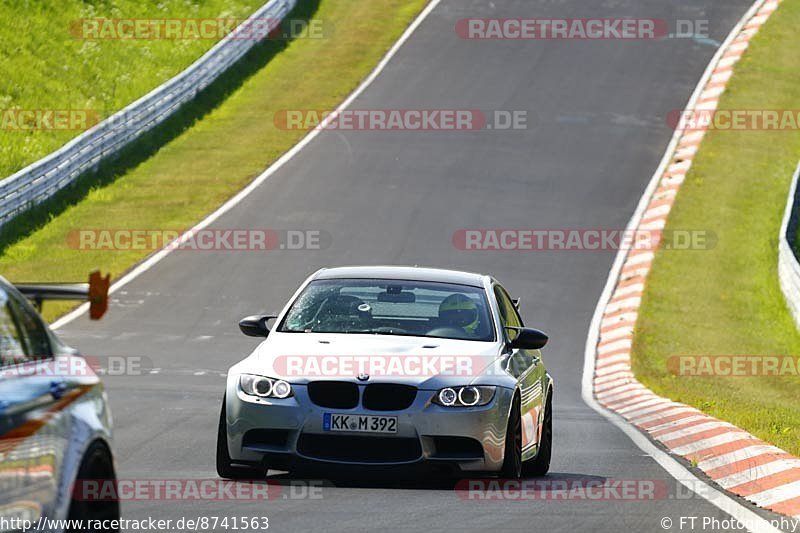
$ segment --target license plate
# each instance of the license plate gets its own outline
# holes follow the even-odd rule
[[[397,433],[397,417],[368,415],[350,415],[329,413],[325,413],[323,419],[323,427],[324,431],[356,432],[379,433]]]

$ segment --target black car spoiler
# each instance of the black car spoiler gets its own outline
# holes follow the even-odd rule
[[[90,274],[88,283],[14,283],[15,288],[30,300],[41,313],[43,301],[48,300],[88,300],[90,304],[90,319],[99,320],[106,312],[108,305],[108,293],[110,282],[110,274],[103,277],[98,270]]]

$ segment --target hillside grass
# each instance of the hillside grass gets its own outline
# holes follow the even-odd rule
[[[74,26],[81,19],[112,18],[122,19],[223,18],[243,19],[253,13],[265,1],[256,0],[104,0],[97,2],[70,0],[47,2],[31,0],[0,0],[0,93],[0,110],[20,109],[27,110],[69,109],[94,111],[102,119],[122,108],[183,70],[214,44],[217,40],[207,39],[164,40],[82,39]],[[58,129],[20,130],[6,124],[0,131],[0,180],[58,148],[81,131]]]

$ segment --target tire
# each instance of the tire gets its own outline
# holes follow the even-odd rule
[[[106,444],[100,441],[95,441],[88,448],[81,462],[76,479],[76,486],[81,480],[107,482],[114,485],[113,493],[116,494],[116,486],[117,480],[111,453]],[[120,507],[118,498],[103,500],[88,500],[76,499],[73,492],[68,513],[68,520],[85,522],[89,520],[120,520]],[[66,533],[72,533],[79,530],[67,528]],[[119,531],[115,529],[106,531]],[[68,522],[74,524],[77,522]]]
[[[508,479],[518,479],[522,477],[522,449],[520,401],[516,395],[513,400],[512,408],[508,419],[505,446],[504,461],[500,473],[503,478]]]
[[[546,475],[549,470],[550,466],[552,447],[552,393],[550,393],[546,401],[544,420],[542,430],[542,437],[536,457],[523,463],[523,472],[526,477],[536,477]]]
[[[229,453],[227,438],[226,405],[225,399],[223,398],[219,421],[216,454],[216,468],[218,475],[222,478],[236,480],[241,480],[264,479],[266,476],[266,468],[233,466]]]

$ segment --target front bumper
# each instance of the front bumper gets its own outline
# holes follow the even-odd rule
[[[498,387],[491,403],[481,407],[463,408],[447,408],[430,402],[436,390],[419,390],[411,406],[400,411],[373,411],[360,406],[352,409],[338,409],[321,407],[312,403],[305,385],[293,385],[293,396],[282,400],[258,398],[246,395],[238,388],[238,377],[228,377],[226,412],[229,454],[233,462],[245,464],[265,464],[274,468],[306,462],[348,465],[384,466],[433,463],[466,471],[499,471],[503,462],[507,421],[514,390]],[[390,416],[398,417],[397,434],[377,434],[354,432],[332,432],[323,430],[323,417],[325,413]]]

